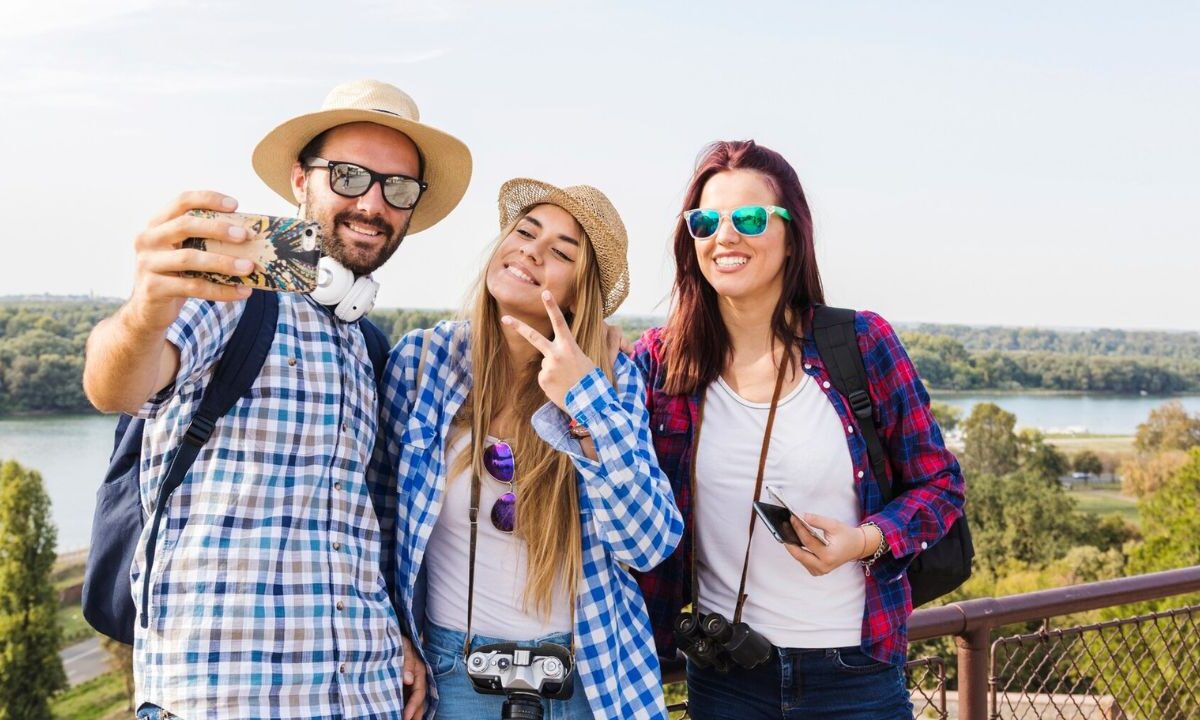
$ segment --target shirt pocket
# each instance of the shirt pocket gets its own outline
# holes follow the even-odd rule
[[[674,411],[669,402],[657,407],[650,417],[650,426],[656,455],[660,466],[667,476],[673,478],[677,475],[680,464],[687,453],[691,441],[692,425],[685,408],[682,412]]]
[[[432,423],[415,417],[410,418],[400,434],[401,452],[412,450],[421,454],[432,445],[436,434],[436,429]]]

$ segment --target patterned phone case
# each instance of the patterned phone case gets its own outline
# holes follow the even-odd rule
[[[187,238],[181,247],[221,253],[254,261],[255,269],[244,277],[204,272],[186,272],[189,277],[202,277],[221,284],[239,284],[267,290],[308,293],[316,287],[318,274],[317,265],[321,252],[322,241],[319,223],[295,218],[235,213],[221,213],[205,210],[193,210],[189,213],[198,217],[223,220],[244,227],[248,237],[244,242],[223,241],[203,238]]]

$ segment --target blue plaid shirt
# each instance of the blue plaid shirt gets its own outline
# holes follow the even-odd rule
[[[135,648],[136,706],[147,701],[185,718],[400,718],[402,663],[400,629],[380,571],[380,531],[368,492],[365,473],[376,434],[376,396],[373,372],[360,329],[337,320],[305,296],[280,293],[278,325],[270,354],[249,393],[219,422],[182,485],[171,496],[152,571],[147,629],[136,626]],[[148,402],[140,414],[146,418],[141,471],[141,497],[144,511],[151,514],[161,481],[243,310],[244,303],[219,303],[188,301],[167,336],[180,350],[181,364],[174,386]],[[134,602],[141,608],[144,534],[131,569]]]
[[[578,471],[582,528],[583,578],[576,601],[574,634],[577,668],[596,719],[666,718],[660,672],[644,602],[628,567],[648,571],[671,553],[681,538],[683,525],[668,483],[655,461],[644,402],[644,385],[632,362],[622,354],[615,364],[616,389],[597,368],[566,393],[566,404],[574,418],[590,429],[599,462],[585,458],[568,432],[569,417],[549,403],[532,418],[536,431],[551,446],[570,455]],[[451,423],[471,388],[469,325],[461,322],[442,322],[431,332],[419,397],[416,378],[424,332],[409,333],[393,350],[383,391],[381,426],[381,469],[398,475],[399,583],[411,628],[413,592],[427,543],[442,506],[447,473],[445,445]]]

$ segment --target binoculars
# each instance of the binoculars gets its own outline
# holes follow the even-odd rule
[[[752,669],[770,660],[773,646],[766,638],[743,622],[732,623],[717,612],[702,615],[686,611],[677,617],[674,624],[674,631],[679,647],[690,660],[701,668],[711,667],[720,672],[728,672],[734,665],[746,669]]]

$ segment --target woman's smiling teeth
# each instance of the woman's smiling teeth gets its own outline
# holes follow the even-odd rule
[[[715,258],[715,263],[720,267],[734,267],[744,265],[748,262],[748,258],[741,256],[723,256]]]
[[[525,283],[533,285],[537,285],[536,280],[516,266],[514,265],[505,266],[505,271]]]

